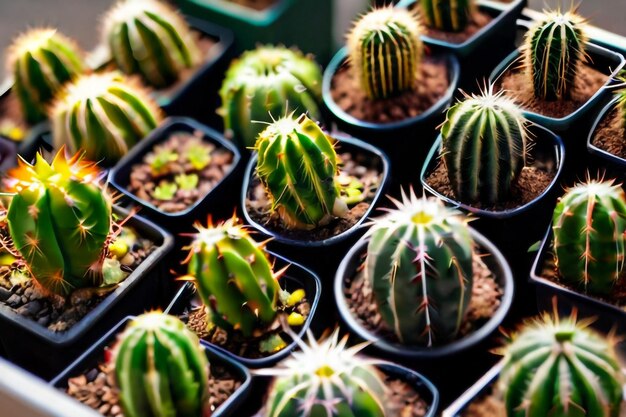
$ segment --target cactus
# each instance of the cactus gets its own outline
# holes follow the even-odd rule
[[[420,0],[421,11],[427,25],[438,30],[448,32],[462,32],[467,27],[474,4],[474,0]]]
[[[54,29],[32,29],[18,37],[11,46],[8,52],[7,66],[14,78],[14,90],[21,104],[22,111],[25,119],[28,123],[36,123],[46,118],[46,108],[56,93],[67,82],[85,71],[85,67],[82,61],[83,54],[75,43]]]
[[[356,23],[348,36],[347,43],[349,54],[350,68],[354,73],[360,87],[370,99],[385,99],[414,88],[418,75],[417,71],[422,57],[423,47],[420,37],[422,30],[414,13],[405,9],[388,7],[373,10],[360,18]]]
[[[617,99],[617,108],[619,112],[619,116],[622,122],[622,126],[626,129],[626,70],[622,70],[617,78],[619,84],[622,88],[616,93]]]
[[[528,324],[522,330],[505,349],[504,365],[498,382],[503,395],[508,417],[547,416],[572,417],[615,417],[619,415],[622,393],[623,378],[614,347],[615,341],[606,339],[588,328],[588,323],[577,322],[575,315],[562,319],[552,318],[547,314],[542,318]]]
[[[125,417],[202,417],[208,409],[208,389],[209,363],[196,335],[186,328],[185,324],[175,317],[156,312],[151,312],[135,318],[124,331],[115,349],[115,371],[117,383],[120,390],[120,398]]]
[[[34,279],[49,291],[65,296],[77,288],[99,286],[102,282],[102,268],[105,256],[105,246],[111,230],[111,202],[98,183],[99,172],[95,164],[83,159],[83,154],[79,153],[67,160],[64,149],[61,149],[49,165],[41,155],[37,155],[35,164],[31,165],[20,159],[18,167],[9,171],[5,186],[7,192],[15,193],[11,200],[8,213],[9,232],[15,247],[23,257]]]
[[[379,371],[373,366],[376,362],[359,357],[358,352],[365,346],[361,345],[346,349],[347,336],[339,341],[337,329],[329,338],[318,344],[309,332],[309,346],[300,341],[301,352],[295,352],[276,369],[265,370],[258,373],[277,376],[272,386],[263,417],[384,417],[387,390]]]
[[[460,212],[446,207],[436,199],[418,199],[412,191],[408,197],[403,190],[402,201],[392,200],[397,208],[389,211],[387,215],[373,221],[372,226],[367,235],[370,239],[368,244],[365,275],[373,290],[378,310],[383,320],[396,335],[401,343],[431,346],[437,343],[454,338],[458,333],[470,301],[473,277],[473,243],[466,220]]]
[[[258,323],[268,324],[273,321],[277,313],[277,305],[280,289],[277,281],[282,271],[274,275],[270,262],[262,244],[257,243],[252,239],[235,216],[228,220],[215,226],[210,218],[207,227],[196,224],[197,233],[189,249],[188,264],[188,273],[209,313],[213,323],[224,329],[240,330],[245,336],[250,336]]]
[[[161,118],[160,110],[156,104],[143,89],[130,83],[118,73],[104,73],[84,76],[69,84],[59,94],[51,110],[52,130],[56,147],[66,144],[73,152],[84,149],[88,158],[94,160],[105,160],[106,165],[111,165],[118,161],[136,143],[156,127]]]
[[[252,147],[259,133],[264,130],[266,124],[272,122],[272,117],[287,114],[289,110],[308,114],[313,120],[320,120],[322,74],[319,66],[311,57],[303,56],[300,52],[282,47],[264,46],[251,51],[247,51],[237,60],[232,63],[228,70],[220,91],[222,106],[219,112],[223,117],[227,136],[231,137],[240,147]]]
[[[613,181],[598,182],[590,180],[586,183],[579,184],[568,190],[558,203],[553,216],[554,250],[557,266],[563,280],[593,294],[606,295],[610,293],[614,285],[620,278],[624,265],[624,234],[626,230],[626,197],[620,185],[615,185]]]
[[[544,18],[535,24],[527,33],[525,37],[524,50],[525,64],[527,68],[527,73],[530,77],[529,83],[532,83],[535,97],[543,100],[552,101],[565,99],[569,98],[580,65],[585,57],[584,46],[587,40],[584,29],[585,21],[574,12],[562,13],[558,12],[546,12]]]
[[[310,229],[326,224],[334,217],[343,217],[347,211],[347,204],[340,197],[340,190],[335,178],[338,172],[337,163],[337,156],[330,138],[326,135],[316,123],[303,114],[298,119],[294,119],[293,115],[277,120],[265,129],[258,137],[255,148],[258,153],[256,173],[266,189],[272,203],[272,211],[276,210],[284,224],[289,228],[302,229]]]
[[[102,33],[103,43],[107,44],[113,59],[120,70],[127,74],[140,74],[151,85],[157,87],[165,87],[176,81],[183,70],[195,66],[200,60],[200,52],[195,46],[195,41],[184,19],[171,7],[161,2],[153,0],[121,0],[105,16]]]
[[[491,204],[498,203],[508,196],[524,165],[527,147],[526,122],[520,110],[512,100],[505,97],[502,92],[495,94],[491,90],[479,96],[468,96],[462,101],[450,108],[441,130],[442,138],[442,148],[441,153],[446,165],[449,180],[455,195],[459,200],[471,202],[478,201]]]

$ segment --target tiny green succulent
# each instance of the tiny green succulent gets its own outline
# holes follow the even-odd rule
[[[195,174],[180,174],[175,177],[175,182],[181,190],[192,190],[196,188],[198,184],[199,180],[198,176]]]
[[[172,199],[176,194],[178,187],[177,183],[166,181],[161,181],[155,188],[153,195],[157,200],[167,201]]]
[[[170,163],[178,161],[179,157],[177,152],[173,150],[165,148],[161,148],[154,151],[148,159],[148,162],[152,171],[156,175],[161,175],[169,172],[168,166],[169,168]]]
[[[185,157],[195,170],[200,171],[209,165],[212,159],[211,155],[212,147],[206,144],[199,140],[194,141],[190,141],[186,147],[184,153]]]

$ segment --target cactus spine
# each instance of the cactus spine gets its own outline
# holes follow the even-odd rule
[[[84,76],[69,84],[60,93],[51,111],[51,119],[55,146],[67,145],[73,152],[84,149],[88,158],[94,160],[105,160],[106,165],[112,165],[129,151],[131,147],[156,127],[161,118],[161,114],[157,105],[143,89],[130,83],[118,73],[104,73]]]
[[[254,149],[259,153],[256,171],[272,202],[272,210],[276,210],[285,225],[290,228],[309,229],[326,224],[334,217],[343,217],[347,211],[347,204],[340,197],[339,187],[335,179],[338,172],[336,152],[330,139],[314,121],[303,114],[296,120],[293,115],[277,120],[265,129],[258,138]]]
[[[562,319],[553,319],[546,314],[543,318],[529,324],[519,333],[505,350],[504,367],[500,375],[499,384],[504,397],[508,417],[545,416],[576,417],[582,416],[593,417],[615,417],[619,415],[622,396],[623,377],[614,347],[614,341],[605,339],[588,328],[588,324],[577,323],[575,316]]]
[[[582,287],[586,291],[596,294],[609,294],[615,284],[620,278],[624,265],[624,234],[626,230],[626,197],[620,185],[614,185],[613,181],[602,182],[590,181],[570,188],[558,203],[553,216],[554,248],[558,269],[563,279],[573,285]]]
[[[185,324],[175,317],[156,312],[151,312],[138,317],[131,322],[121,336],[115,352],[115,370],[117,382],[120,389],[120,398],[125,417],[201,417],[207,408],[209,367],[208,361],[196,335],[186,328]]]
[[[466,28],[469,21],[474,4],[472,0],[420,0],[421,12],[428,26],[446,32],[461,32]]]
[[[505,98],[502,93],[494,94],[491,90],[482,95],[466,96],[465,100],[456,104],[448,111],[446,120],[442,127],[442,147],[441,154],[446,164],[449,180],[456,197],[462,201],[480,201],[492,204],[498,203],[508,196],[524,165],[527,146],[526,122],[519,109],[512,100]]]
[[[407,10],[389,6],[371,11],[360,18],[355,24],[348,36],[347,44],[351,69],[354,73],[361,88],[370,99],[382,99],[391,97],[414,88],[417,77],[417,70],[422,57],[423,47],[420,36],[422,30],[414,13]]]
[[[322,75],[319,65],[310,57],[303,56],[300,52],[282,47],[265,46],[246,52],[238,59],[234,61],[229,68],[220,91],[222,106],[219,112],[223,116],[226,130],[240,147],[253,147],[258,134],[266,128],[262,122],[271,123],[273,116],[286,114],[290,111],[308,114],[313,120],[319,120],[321,116],[320,108]]]
[[[104,259],[105,245],[111,229],[111,203],[98,184],[99,172],[95,164],[84,160],[80,153],[67,160],[62,148],[49,165],[38,153],[34,166],[19,160],[19,167],[9,171],[5,186],[6,191],[14,193],[8,211],[9,232],[15,247],[23,257],[34,279],[50,292],[66,295],[77,288],[98,286],[102,281],[102,264]]]
[[[194,66],[200,61],[200,52],[196,47],[192,34],[184,19],[173,9],[166,4],[153,0],[122,0],[109,11],[104,20],[102,35],[103,40],[108,46],[116,65],[126,74],[141,74],[148,83],[156,87],[166,87],[178,79],[181,71]]]
[[[51,101],[56,92],[60,90],[63,84],[85,71],[85,67],[82,61],[83,54],[75,43],[54,29],[33,29],[19,36],[10,47],[8,54],[7,65],[9,72],[13,74],[14,80],[14,90],[21,104],[22,111],[25,119],[28,123],[36,123],[46,118],[46,107]]]
[[[525,37],[524,53],[527,69],[537,98],[550,101],[560,100],[569,98],[580,65],[583,61],[585,55],[584,50],[587,39],[584,30],[585,20],[573,12],[548,12],[543,19],[535,24],[527,33]]]

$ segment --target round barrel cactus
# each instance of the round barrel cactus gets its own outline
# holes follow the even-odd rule
[[[556,261],[561,277],[572,285],[580,287],[591,293],[603,295],[610,294],[615,284],[620,278],[624,265],[624,235],[626,231],[626,199],[623,189],[612,181],[589,181],[585,183],[579,184],[568,190],[558,203],[553,215],[554,250]]]
[[[343,217],[347,212],[347,204],[340,196],[339,187],[335,180],[338,171],[336,154],[332,141],[313,120],[303,114],[296,120],[291,116],[280,119],[269,125],[258,137],[255,148],[258,153],[256,173],[263,184],[272,202],[272,210],[276,210],[284,224],[289,228],[302,229],[311,229],[327,223],[335,217]]]
[[[445,163],[450,183],[455,195],[459,200],[470,202],[478,201],[491,204],[498,203],[508,196],[524,165],[527,148],[526,122],[521,111],[513,101],[505,97],[502,93],[494,94],[490,91],[480,95],[469,96],[449,109],[446,120],[441,129],[442,139],[441,154]]]
[[[355,24],[348,36],[347,45],[349,53],[350,67],[355,75],[360,87],[370,99],[382,99],[391,97],[414,88],[418,75],[418,66],[422,58],[423,46],[420,36],[422,30],[414,13],[406,9],[389,6],[373,10],[362,16]]]
[[[552,319],[548,314],[541,319],[528,324],[519,332],[505,349],[504,366],[500,375],[499,383],[504,399],[508,417],[548,416],[571,417],[617,417],[620,413],[624,380],[615,350],[613,340],[607,340],[581,323],[577,323],[575,317]]]
[[[378,310],[387,326],[394,331],[400,342],[406,344],[431,346],[454,338],[458,333],[471,298],[473,275],[473,242],[466,220],[460,212],[446,207],[436,199],[417,198],[413,192],[408,196],[403,192],[402,201],[393,200],[397,208],[390,210],[387,215],[374,220],[369,231],[365,275],[373,290]]]
[[[158,87],[166,87],[178,79],[181,71],[194,66],[200,61],[200,51],[195,47],[196,43],[186,22],[174,9],[164,3],[154,0],[122,0],[115,5],[104,18],[102,33],[103,43],[108,45],[112,57],[118,68],[127,74],[140,74],[148,84]]]
[[[420,5],[422,14],[428,26],[446,32],[462,32],[467,26],[470,19],[472,10],[474,6],[474,0],[420,0]]]
[[[314,120],[319,120],[321,116],[320,110],[322,74],[319,66],[312,57],[305,56],[298,51],[278,46],[261,46],[254,50],[245,52],[241,57],[233,62],[228,70],[220,91],[222,106],[219,112],[223,117],[227,136],[231,137],[240,147],[252,147],[259,133],[275,118],[287,115],[292,111],[306,113]]]
[[[157,312],[151,312],[138,317],[131,321],[121,336],[115,351],[115,371],[117,383],[120,390],[120,398],[125,417],[202,417],[208,409],[208,391],[209,363],[196,335],[185,326],[178,318]]]
[[[82,61],[83,53],[74,42],[56,30],[47,29],[32,29],[19,36],[11,45],[8,52],[7,66],[14,76],[14,90],[21,104],[22,111],[25,119],[28,123],[36,123],[46,118],[46,108],[54,96],[61,88],[63,84],[85,71],[85,66]]]
[[[88,158],[94,160],[103,160],[105,165],[112,165],[128,152],[128,150],[157,126],[161,118],[161,111],[145,90],[129,82],[119,73],[104,73],[84,76],[69,84],[60,92],[51,110],[52,131],[56,148],[66,144],[73,153],[83,148]]]
[[[39,153],[33,166],[20,159],[18,167],[9,171],[4,190],[13,193],[7,215],[9,232],[14,245],[24,259],[34,279],[47,290],[65,296],[78,288],[99,286],[102,281],[102,269],[106,244],[111,228],[111,202],[98,182],[100,175],[96,165],[85,160],[80,152],[68,160],[65,155],[65,149],[61,149],[49,165]]]
[[[525,37],[524,50],[525,63],[536,97],[543,100],[553,101],[569,98],[575,79],[585,55],[585,45],[588,40],[584,30],[585,20],[573,12],[549,12],[528,31]]]
[[[268,324],[273,321],[277,313],[277,304],[280,288],[277,280],[283,271],[275,274],[262,243],[255,242],[236,218],[236,217],[214,226],[210,218],[207,228],[196,223],[197,232],[191,245],[188,260],[188,274],[193,281],[198,292],[214,323],[224,329],[238,329],[246,336],[250,336],[258,323]]]

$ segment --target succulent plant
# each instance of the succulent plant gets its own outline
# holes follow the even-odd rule
[[[446,166],[450,183],[456,197],[462,201],[472,202],[477,201],[492,204],[498,203],[508,196],[524,165],[527,148],[526,120],[513,100],[505,97],[501,92],[494,95],[491,88],[481,95],[466,96],[464,100],[451,107],[447,113],[446,120],[441,129],[442,139],[441,154]]]
[[[178,79],[182,70],[195,66],[200,60],[200,51],[195,47],[196,43],[186,22],[174,9],[164,3],[154,0],[120,0],[105,16],[102,32],[103,42],[107,44],[117,67],[127,74],[140,74],[150,84],[156,87],[166,87]]]
[[[466,220],[459,211],[446,207],[436,199],[417,198],[412,190],[408,196],[403,190],[402,201],[392,200],[397,208],[391,210],[384,216],[374,220],[367,234],[369,238],[365,271],[365,276],[373,290],[378,310],[387,326],[395,333],[401,343],[431,346],[451,339],[458,334],[471,297],[473,277],[473,242]]]
[[[258,158],[256,172],[271,199],[272,211],[276,210],[283,223],[289,228],[300,229],[310,229],[326,224],[335,217],[343,217],[347,211],[347,204],[340,197],[340,190],[335,178],[338,173],[336,153],[332,141],[315,122],[303,114],[295,120],[292,115],[271,123],[259,136],[254,149],[258,152]]]
[[[169,164],[178,161],[179,157],[178,153],[174,150],[166,148],[159,148],[154,151],[148,158],[148,162],[150,166],[151,170],[154,175],[160,175],[165,174],[169,172]]]
[[[364,345],[346,348],[347,336],[340,340],[338,330],[319,344],[309,332],[309,345],[299,341],[301,351],[295,352],[275,369],[261,370],[260,374],[276,376],[271,389],[263,417],[384,417],[387,389],[379,371],[374,366],[377,362],[357,355]]]
[[[414,13],[406,9],[389,7],[375,9],[364,15],[357,21],[348,36],[347,45],[349,53],[350,67],[354,74],[360,87],[370,99],[383,99],[396,95],[414,88],[418,75],[417,71],[422,57],[423,47],[420,35],[422,30]]]
[[[528,324],[519,332],[505,349],[504,365],[499,380],[499,385],[503,395],[508,417],[547,416],[574,417],[615,417],[619,415],[622,396],[623,377],[614,346],[615,341],[605,338],[588,328],[589,323],[577,322],[575,315],[563,319],[553,318],[546,314],[542,318]]]
[[[86,68],[82,61],[83,54],[75,43],[54,29],[40,29],[30,30],[19,36],[10,47],[8,53],[7,66],[14,78],[14,88],[16,95],[20,101],[25,120],[29,123],[36,123],[46,118],[46,108],[54,96],[66,82],[84,72]]]
[[[446,32],[461,32],[467,27],[474,4],[474,0],[420,0],[421,13],[425,20],[428,26]]]
[[[617,98],[617,107],[620,113],[619,114],[621,118],[623,127],[626,128],[626,71],[622,70],[617,78],[620,83],[622,87],[616,94]]]
[[[56,148],[66,144],[73,152],[84,149],[87,157],[93,160],[103,160],[108,165],[114,164],[134,145],[156,127],[161,118],[161,113],[157,105],[143,89],[129,82],[119,73],[104,73],[84,76],[69,84],[59,93],[51,111],[52,129]]]
[[[228,70],[220,91],[222,106],[219,112],[223,117],[227,136],[231,137],[240,147],[252,147],[259,133],[264,130],[266,124],[272,122],[272,118],[287,114],[291,111],[308,114],[314,120],[320,119],[322,73],[318,64],[310,56],[305,56],[298,51],[277,46],[262,46],[254,50],[245,52],[241,57],[233,62]]]
[[[120,390],[120,398],[125,417],[199,417],[204,415],[207,410],[209,367],[209,363],[196,335],[185,326],[178,318],[157,312],[152,312],[140,316],[132,320],[123,333],[115,349],[115,368],[116,380]]]
[[[100,173],[95,164],[85,160],[82,153],[78,153],[68,160],[63,147],[49,165],[39,153],[33,166],[20,159],[18,167],[9,171],[5,186],[7,192],[14,193],[8,211],[8,227],[13,244],[24,259],[34,279],[46,289],[57,294],[66,295],[78,288],[98,286],[102,281],[102,269],[106,251],[105,246],[112,228],[111,211],[111,202],[98,183]]]
[[[585,21],[573,11],[564,13],[557,12],[546,12],[543,18],[534,25],[527,33],[525,37],[524,50],[525,65],[533,87],[535,96],[540,99],[551,101],[560,100],[569,98],[580,65],[583,61],[585,56],[585,44],[587,40],[585,33]]]
[[[557,204],[553,217],[554,251],[559,272],[564,281],[591,293],[603,295],[609,294],[620,277],[624,267],[624,235],[626,231],[626,198],[621,186],[611,181],[602,182],[590,180],[570,188]]]

